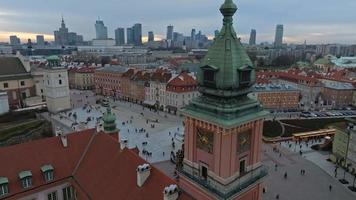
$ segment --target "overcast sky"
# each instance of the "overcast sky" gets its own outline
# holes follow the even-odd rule
[[[155,34],[165,37],[166,27],[170,24],[174,25],[174,31],[189,35],[193,27],[207,35],[213,35],[214,30],[221,28],[222,17],[218,10],[224,0],[100,0],[0,0],[0,41],[8,41],[9,34],[17,34],[23,40],[36,34],[45,34],[47,39],[53,38],[53,31],[59,28],[62,14],[69,30],[84,35],[86,41],[95,37],[94,22],[100,16],[108,28],[110,37],[114,37],[114,29],[118,27],[128,27],[138,22],[143,24],[143,35],[147,37],[147,32],[153,30]],[[347,44],[356,43],[356,0],[234,0],[239,9],[234,19],[235,29],[245,42],[252,28],[256,29],[258,42],[273,41],[276,24],[284,24],[285,32],[285,42],[303,43],[305,39],[309,43],[342,43]]]

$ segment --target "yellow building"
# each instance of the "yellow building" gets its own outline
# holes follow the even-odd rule
[[[85,90],[90,90],[94,89],[95,84],[94,80],[94,76],[95,68],[85,67],[81,68],[73,68],[69,70],[69,82],[70,88],[74,89]]]

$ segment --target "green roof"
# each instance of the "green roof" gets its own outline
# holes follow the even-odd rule
[[[268,114],[257,100],[250,98],[246,95],[252,91],[252,86],[255,81],[255,70],[252,63],[235,32],[232,23],[232,17],[236,11],[237,7],[232,0],[225,0],[224,4],[221,6],[220,11],[224,16],[222,29],[212,45],[209,49],[198,71],[199,91],[203,94],[196,98],[187,106],[181,110],[184,115],[199,119],[228,128],[230,128],[252,121],[264,118]],[[205,71],[207,77],[204,79]]]
[[[215,77],[215,83],[216,89],[224,90],[237,89],[240,87],[239,80],[239,70],[253,69],[253,64],[241,43],[240,38],[238,38],[235,31],[233,27],[233,19],[232,17],[236,11],[237,7],[232,0],[226,0],[224,4],[221,6],[220,11],[224,17],[223,22],[223,26],[217,37],[215,39],[212,45],[209,49],[207,54],[204,58],[201,64],[201,69],[209,67],[217,71]],[[203,70],[198,70],[198,80],[200,85],[204,85],[203,74]],[[251,82],[254,82],[255,77],[254,70],[251,74]]]
[[[23,171],[19,173],[19,178],[21,179],[32,176],[32,175],[31,171],[27,170],[28,171]]]
[[[315,64],[324,65],[331,64],[331,61],[329,59],[325,58],[321,58],[317,60],[313,63]]]
[[[55,60],[56,60],[56,61],[61,59],[56,55],[53,55],[46,58],[48,61],[52,60],[50,61]]]
[[[0,185],[4,184],[8,184],[9,180],[8,182],[8,178],[4,177],[0,177]]]
[[[41,170],[43,173],[49,171],[53,171],[54,169],[52,165],[48,164],[47,165],[43,165],[41,168]]]
[[[104,128],[104,132],[107,133],[112,133],[117,131],[116,124],[116,118],[114,112],[113,114],[110,107],[108,107],[106,113],[105,112],[103,116]]]

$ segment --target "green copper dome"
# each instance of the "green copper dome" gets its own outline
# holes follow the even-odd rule
[[[237,7],[232,0],[226,0],[224,4],[221,6],[220,11],[224,17],[223,22],[223,26],[217,37],[215,39],[207,54],[203,60],[200,68],[198,71],[198,80],[200,87],[200,91],[203,93],[224,97],[245,95],[250,92],[250,88],[255,81],[255,71],[252,63],[235,32],[233,25],[233,16],[237,9]]]
[[[54,55],[50,56],[46,58],[48,62],[48,66],[51,67],[58,67],[62,66],[60,64],[60,58],[58,56]]]
[[[116,126],[116,117],[114,113],[113,114],[110,107],[108,107],[106,113],[105,112],[103,116],[104,128],[104,132],[107,133],[115,132],[117,131]]]

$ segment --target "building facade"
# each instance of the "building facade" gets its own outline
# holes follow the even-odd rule
[[[254,29],[252,29],[250,34],[249,45],[256,45],[256,30]]]
[[[185,127],[184,158],[178,162],[178,169],[180,177],[180,187],[194,198],[200,200],[226,199],[243,200],[262,200],[262,180],[267,174],[267,170],[261,165],[261,154],[263,122],[267,112],[263,110],[259,102],[248,97],[247,94],[251,92],[255,79],[255,71],[253,65],[244,49],[233,28],[233,16],[237,9],[232,0],[226,0],[220,9],[224,17],[223,27],[201,64],[198,73],[199,89],[203,96],[193,99],[192,103],[182,109]]]
[[[70,100],[70,96],[68,76],[68,70],[63,67],[61,67],[60,58],[56,56],[51,56],[47,58],[48,63],[44,73],[44,95],[46,98],[47,107],[49,112],[53,113],[57,113],[62,111],[69,110],[71,107]]]
[[[162,69],[158,69],[154,72],[153,72],[149,83],[149,87],[146,88],[145,95],[145,103],[153,106],[154,105],[157,109],[164,110],[166,109],[166,107],[167,85],[172,76],[172,74],[166,70]]]
[[[286,85],[263,84],[259,84],[254,86],[254,92],[251,94],[261,103],[265,109],[274,110],[286,111],[289,110],[298,110],[299,108],[300,94],[301,96],[300,91],[290,86]]]
[[[192,99],[199,96],[199,93],[197,87],[198,86],[197,82],[193,76],[189,74],[185,71],[183,71],[177,76],[169,81],[167,85],[166,100],[166,111],[175,113],[175,114],[183,107],[191,103]]]
[[[96,35],[96,39],[100,40],[104,40],[108,39],[108,31],[106,26],[105,26],[103,21],[101,20],[97,20],[95,24]]]
[[[279,48],[283,46],[283,38],[284,26],[281,24],[280,24],[276,26],[275,38],[274,42],[274,46],[277,48]]]
[[[117,28],[115,31],[115,39],[116,45],[124,45],[125,43],[125,29],[123,28]]]
[[[9,105],[11,109],[21,108],[25,106],[25,99],[36,96],[36,91],[35,84],[30,72],[30,66],[29,62],[24,59],[21,55],[9,57],[0,57],[0,91],[6,91],[7,93]]]
[[[83,67],[79,68],[72,68],[68,70],[69,78],[69,87],[73,89],[86,90],[93,90],[95,87],[94,76],[95,68],[87,67]]]
[[[105,67],[95,70],[94,77],[95,86],[95,90],[96,94],[105,95],[103,96],[121,97],[122,95],[122,77],[124,73],[128,70],[126,67],[118,66],[105,66]]]
[[[353,97],[353,93],[355,89],[351,83],[346,83],[334,81],[326,80],[322,80],[322,82],[324,86],[322,89],[322,98],[325,106],[331,109],[342,109],[344,108],[352,105]]]

